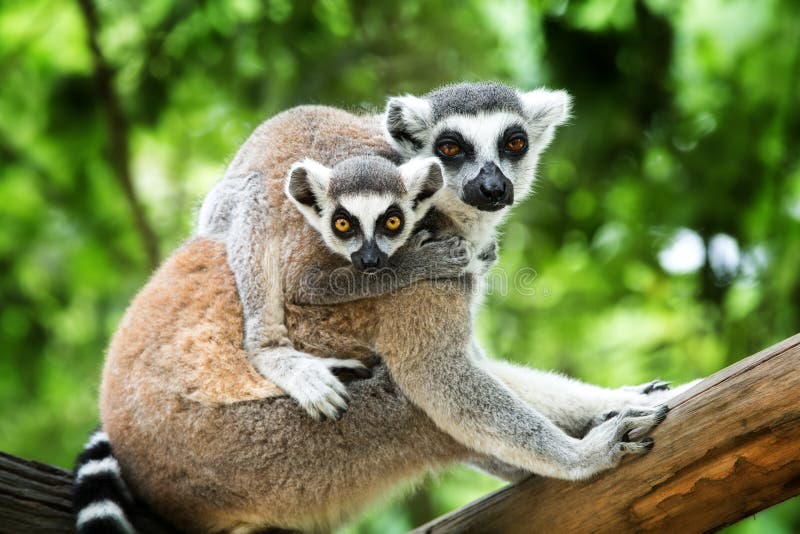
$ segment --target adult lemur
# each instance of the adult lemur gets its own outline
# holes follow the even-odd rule
[[[242,344],[242,318],[233,277],[227,267],[224,245],[209,239],[192,240],[167,261],[133,303],[110,345],[101,394],[101,418],[130,487],[166,516],[190,530],[250,532],[266,526],[314,529],[336,524],[390,488],[429,469],[461,461],[473,461],[513,478],[522,470],[571,479],[581,478],[615,465],[624,454],[645,452],[653,442],[639,439],[664,417],[664,410],[642,406],[654,401],[639,391],[599,389],[560,377],[481,358],[471,338],[470,280],[416,281],[409,290],[333,305],[316,305],[320,291],[308,291],[308,273],[328,273],[345,262],[323,246],[281,191],[290,163],[309,156],[328,164],[359,153],[390,153],[377,120],[325,108],[295,108],[263,124],[246,142],[229,169],[229,176],[241,176],[245,195],[253,173],[262,173],[267,196],[257,200],[269,215],[254,232],[267,249],[259,269],[264,281],[284,290],[287,332],[278,325],[279,351],[359,358],[376,351],[385,361],[372,378],[351,383],[348,413],[338,421],[314,421],[249,365]],[[409,98],[389,101],[388,130],[400,151],[439,151],[445,163],[445,189],[434,198],[436,209],[424,226],[435,234],[457,233],[480,245],[489,240],[503,210],[489,211],[527,194],[538,156],[567,112],[566,95],[546,92],[522,93],[493,84],[452,86],[421,99]],[[579,437],[609,410],[621,411]],[[364,295],[375,289],[363,282]]]

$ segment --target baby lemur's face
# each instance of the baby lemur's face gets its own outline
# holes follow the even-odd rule
[[[555,127],[568,119],[570,99],[566,92],[540,89],[525,93],[498,83],[465,83],[441,88],[422,97],[407,96],[392,98],[388,101],[385,123],[389,139],[405,159],[421,155],[438,157],[443,166],[446,191],[469,207],[485,212],[499,211],[527,195],[534,179],[539,155],[552,139]]]
[[[417,220],[422,217],[430,206],[431,198],[443,185],[441,168],[435,158],[416,158],[399,167],[378,156],[361,156],[348,159],[330,168],[309,159],[293,165],[286,180],[286,193],[312,226],[319,232],[328,248],[350,260],[357,269],[364,270],[384,268],[388,257],[407,241]]]

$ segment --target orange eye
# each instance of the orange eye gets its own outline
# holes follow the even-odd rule
[[[392,231],[399,229],[401,225],[401,221],[400,217],[396,216],[392,216],[386,219],[385,224],[386,228]]]
[[[334,221],[334,227],[338,232],[345,233],[350,229],[351,225],[347,219],[340,217]]]
[[[524,149],[526,145],[525,139],[519,137],[508,140],[505,146],[505,150],[512,152],[518,152]]]
[[[447,142],[441,144],[437,147],[439,152],[443,155],[449,157],[453,157],[461,153],[461,147],[454,143]]]

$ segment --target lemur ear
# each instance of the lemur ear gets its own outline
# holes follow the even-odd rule
[[[566,91],[560,90],[551,90],[540,88],[525,93],[521,93],[520,95],[528,120],[535,125],[546,128],[561,125],[569,119],[570,115],[572,99]]]
[[[415,158],[404,164],[399,167],[400,173],[408,191],[409,195],[413,200],[413,207],[416,209],[420,204],[429,199],[443,187],[444,181],[441,166],[437,158],[433,157],[427,158]]]
[[[424,147],[425,139],[424,132],[429,129],[432,122],[432,108],[428,100],[410,95],[389,98],[384,117],[384,125],[389,139],[396,150],[406,158],[412,157]]]
[[[327,192],[332,171],[327,167],[311,159],[307,159],[292,165],[286,179],[285,188],[285,193],[293,202],[303,214],[311,225],[317,229],[322,209],[322,202]]]

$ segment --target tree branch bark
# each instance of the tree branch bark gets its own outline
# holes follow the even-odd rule
[[[74,532],[75,520],[71,500],[71,492],[73,479],[71,473],[56,467],[17,458],[0,452],[0,533],[12,533],[33,532],[41,534],[64,534]],[[140,507],[135,510],[133,522],[138,532],[151,534],[177,534],[179,533],[146,509]]]
[[[572,533],[617,532],[705,532],[719,529],[800,493],[800,335],[796,335],[713,375],[670,402],[672,409],[666,420],[654,431],[655,447],[647,456],[631,459],[618,468],[587,481],[571,482],[534,477],[504,489],[417,529],[415,533],[484,532],[523,533],[557,530]]]
[[[135,227],[140,235],[151,270],[155,269],[159,262],[159,252],[157,236],[148,222],[142,205],[134,187],[130,166],[128,123],[122,109],[121,103],[113,85],[113,72],[106,60],[100,47],[98,37],[100,30],[96,7],[92,0],[77,0],[86,24],[88,43],[93,59],[93,75],[96,91],[106,119],[110,144],[110,162],[113,172],[122,188],[131,210]]]

